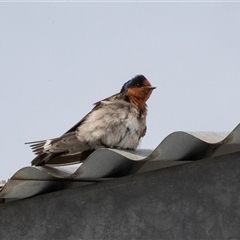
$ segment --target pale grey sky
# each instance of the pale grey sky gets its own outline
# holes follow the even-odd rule
[[[138,74],[144,74],[156,88],[149,101],[148,131],[139,147],[153,149],[169,134],[175,131],[232,131],[240,121],[240,96],[240,3],[123,3],[6,3],[0,2],[0,74],[1,138],[1,158],[0,179],[8,179],[19,169],[29,165],[34,156],[25,142],[56,137],[64,133],[91,110],[93,103],[118,92],[124,82]]]

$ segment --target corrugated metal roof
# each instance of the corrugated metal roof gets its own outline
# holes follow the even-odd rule
[[[188,239],[239,239],[240,233],[239,201],[240,191],[240,151],[234,153],[203,159],[185,164],[127,176],[76,188],[53,192],[14,202],[0,204],[0,239],[43,240],[88,239],[175,239],[179,240]]]
[[[188,162],[205,158],[220,156],[225,154],[240,151],[240,124],[230,133],[202,132],[175,132],[169,135],[153,150],[140,149],[135,151],[127,151],[112,149],[100,149],[94,152],[81,164],[77,164],[62,166],[58,165],[34,166],[25,167],[16,172],[0,190],[0,198],[6,201],[25,198],[39,194],[94,183],[96,182],[109,180],[113,178],[154,170],[180,164],[184,164]]]

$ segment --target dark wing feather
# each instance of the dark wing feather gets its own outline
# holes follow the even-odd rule
[[[36,156],[31,162],[32,165],[44,165],[47,163],[49,163],[57,158],[62,157],[60,156],[64,154],[67,152],[51,153],[45,153],[41,154],[41,149],[44,146],[45,142],[43,141],[38,141],[34,142],[30,142],[26,144],[31,144],[30,146],[35,154],[39,154],[41,155]],[[112,96],[95,103],[94,105],[95,105],[93,109],[91,111],[65,133],[62,136],[66,134],[71,132],[75,132],[80,125],[85,121],[91,112],[101,107],[102,107],[104,101],[112,101],[120,99],[125,99],[125,94],[121,93],[119,93]],[[85,156],[85,154],[82,155]],[[55,138],[58,139],[60,138]]]

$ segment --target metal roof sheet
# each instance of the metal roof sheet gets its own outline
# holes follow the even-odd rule
[[[6,201],[25,198],[39,194],[93,183],[127,175],[150,171],[175,165],[189,163],[187,162],[206,158],[220,156],[225,154],[240,151],[240,124],[230,133],[202,132],[175,132],[167,136],[154,150],[140,149],[133,151],[126,151],[114,149],[100,149],[92,153],[82,164],[64,165],[29,166],[21,169],[14,174],[0,190],[0,199],[5,199]]]
[[[240,187],[240,151],[233,153],[192,162],[185,164],[143,173],[130,175],[103,182],[41,195],[15,202],[0,204],[0,239],[50,240],[81,239],[175,239],[179,240],[186,239],[239,239],[240,233],[239,199]]]

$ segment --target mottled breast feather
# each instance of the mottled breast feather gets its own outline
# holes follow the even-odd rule
[[[138,145],[140,138],[145,135],[146,125],[146,113],[139,114],[139,110],[127,101],[123,99],[119,96],[113,96],[98,102],[94,109],[87,115],[85,119],[76,131],[76,135],[82,147],[86,142],[86,149],[91,148],[96,149],[100,147],[110,147],[126,149],[136,149]]]

